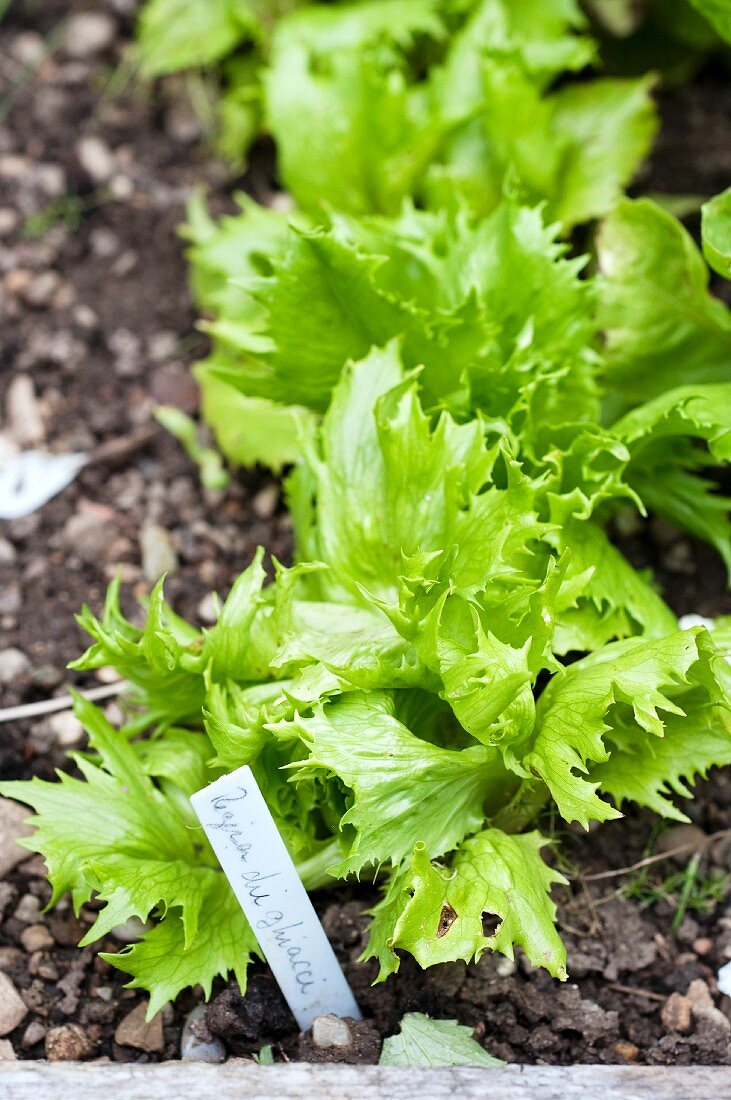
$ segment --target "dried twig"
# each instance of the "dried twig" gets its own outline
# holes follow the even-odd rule
[[[74,704],[74,699],[70,694],[41,701],[0,709],[0,723],[37,717],[71,709]],[[91,701],[100,700],[118,695],[129,686],[127,681],[122,680],[77,693]]]
[[[628,986],[618,983],[607,983],[609,988],[621,993],[659,1002],[666,1002],[666,996],[636,987]]]
[[[731,829],[726,828],[711,834],[699,843],[691,841],[661,853],[646,857],[632,865],[612,870],[586,875],[579,875],[575,878],[583,883],[618,877],[633,873],[646,867],[665,860],[673,856],[686,852],[703,850],[720,838],[731,835]]]

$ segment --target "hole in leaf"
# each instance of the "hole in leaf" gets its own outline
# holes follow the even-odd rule
[[[495,913],[484,912],[482,918],[483,933],[486,938],[491,938],[496,934],[502,923],[503,918]]]
[[[448,902],[444,902],[442,907],[437,930],[437,938],[441,938],[447,934],[453,924],[457,920],[458,915],[452,906]]]

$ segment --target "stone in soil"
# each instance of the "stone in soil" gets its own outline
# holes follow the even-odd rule
[[[32,827],[26,823],[30,813],[27,807],[8,799],[0,798],[0,879],[21,862],[30,858],[31,853],[17,843],[18,840],[29,835],[32,831]]]
[[[128,1046],[151,1053],[161,1053],[164,1048],[163,1019],[161,1011],[157,1013],[148,1021],[146,1020],[147,1002],[141,1002],[129,1013],[122,1020],[117,1026],[114,1033],[114,1041],[121,1046]]]
[[[28,1009],[10,978],[4,972],[0,971],[0,1037],[6,1036],[16,1028],[23,1020],[27,1014]]]
[[[180,1056],[182,1061],[197,1061],[216,1064],[224,1062],[226,1058],[226,1049],[221,1039],[211,1033],[206,1022],[206,1005],[198,1005],[190,1013],[186,1019],[181,1035]]]
[[[349,1018],[341,1019],[331,1014],[315,1018],[311,1031],[302,1033],[299,1038],[298,1052],[301,1060],[313,1062],[327,1062],[351,1064],[375,1064],[378,1060],[381,1048],[381,1038],[373,1021],[367,1020],[356,1021]]]
[[[353,1035],[351,1027],[347,1020],[331,1014],[315,1017],[312,1026],[312,1040],[315,1046],[322,1048],[332,1047],[346,1049],[353,1047]]]
[[[31,668],[31,663],[27,655],[15,646],[0,650],[0,684],[5,685],[11,684],[25,674]]]
[[[77,747],[83,740],[85,735],[82,724],[71,711],[64,711],[50,717],[47,724],[56,744],[65,749]]]
[[[59,1061],[77,1061],[89,1059],[95,1055],[97,1046],[84,1028],[74,1022],[49,1029],[45,1036],[45,1049],[48,1060],[52,1062]]]
[[[692,1012],[691,1003],[686,996],[681,995],[678,991],[674,991],[662,1006],[661,1015],[662,1021],[667,1030],[682,1033],[690,1032],[692,1025]]]
[[[46,951],[53,947],[55,940],[44,924],[34,924],[26,927],[20,934],[19,938],[24,950],[31,954],[37,951]]]
[[[142,569],[145,579],[151,583],[155,583],[165,574],[173,573],[178,567],[178,559],[169,534],[164,528],[157,524],[148,524],[143,527],[140,533],[140,545],[142,560]]]
[[[86,60],[110,48],[114,42],[116,34],[116,22],[107,14],[100,11],[82,11],[70,16],[66,23],[63,47],[66,54],[75,59]]]

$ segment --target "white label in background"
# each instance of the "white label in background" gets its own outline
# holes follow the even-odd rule
[[[310,1027],[315,1017],[326,1014],[362,1018],[355,999],[253,775],[249,766],[244,766],[214,782],[191,797],[193,807],[300,1028],[304,1030]]]

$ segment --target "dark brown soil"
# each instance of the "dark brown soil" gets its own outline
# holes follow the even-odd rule
[[[202,149],[197,128],[174,82],[153,100],[138,91],[111,98],[104,90],[131,29],[134,3],[122,0],[91,4],[15,2],[0,29],[0,236],[0,304],[5,342],[0,363],[0,409],[11,394],[27,416],[2,425],[0,445],[36,443],[60,451],[87,448],[151,427],[151,441],[116,468],[94,467],[34,516],[0,526],[0,651],[18,648],[27,667],[2,688],[1,706],[45,698],[68,683],[64,667],[85,644],[72,616],[85,601],[99,608],[107,582],[121,567],[129,608],[150,589],[141,564],[140,533],[152,526],[177,561],[166,590],[177,611],[205,622],[209,591],[224,591],[260,542],[286,560],[290,547],[288,521],[268,473],[240,474],[226,492],[204,492],[186,457],[151,419],[155,399],[195,410],[197,398],[186,368],[204,348],[187,293],[181,245],[175,233],[193,186],[205,180],[221,205],[235,182]],[[731,956],[731,910],[726,901],[731,849],[724,839],[698,848],[703,838],[731,828],[731,777],[714,774],[688,808],[694,827],[661,836],[666,850],[690,841],[683,854],[616,877],[586,878],[634,865],[655,849],[657,823],[639,812],[587,836],[565,830],[557,858],[572,884],[559,892],[561,929],[568,945],[570,982],[562,986],[524,961],[487,955],[476,966],[448,965],[421,972],[409,958],[387,984],[373,987],[374,967],[358,963],[372,890],[343,887],[314,899],[367,1018],[356,1034],[354,1058],[376,1060],[380,1036],[394,1032],[405,1010],[461,1019],[493,1053],[518,1062],[731,1063],[731,1002],[716,992],[715,973]],[[82,1032],[65,1033],[66,1050],[127,1061],[178,1057],[183,1023],[202,996],[197,989],[164,1011],[162,1039],[144,1049],[115,1041],[115,1028],[142,999],[92,950],[75,947],[92,914],[74,917],[67,900],[46,916],[39,912],[50,894],[39,859],[31,859],[0,882],[0,967],[19,990],[30,1012],[8,1037],[18,1058],[40,1058],[64,1045],[46,1038],[51,1029],[76,1024]],[[665,97],[663,134],[642,185],[645,190],[710,193],[728,182],[730,88],[703,73],[695,85]],[[654,568],[675,610],[712,615],[731,610],[723,568],[715,553],[653,520],[622,542],[635,565]],[[246,998],[219,984],[206,1021],[230,1054],[247,1055],[272,1042],[277,1057],[323,1057],[307,1036],[300,1036],[267,970],[259,967]],[[65,757],[58,726],[46,720],[1,727],[0,772],[4,778],[33,774],[48,777]],[[39,49],[71,12],[105,11],[116,29],[107,46],[87,57],[71,57],[60,47],[38,62]],[[95,151],[104,179],[93,179],[80,141],[91,136],[101,140]],[[698,856],[696,878],[680,880],[694,851]],[[262,194],[268,168],[245,181]],[[14,390],[21,375],[33,382],[31,395]]]

